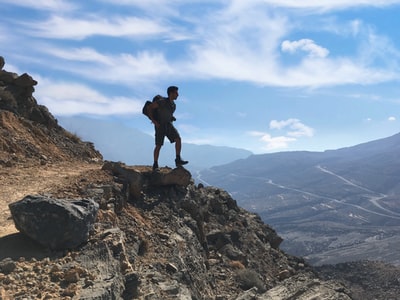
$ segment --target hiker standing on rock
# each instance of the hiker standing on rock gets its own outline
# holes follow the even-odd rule
[[[153,170],[158,170],[158,162],[159,154],[164,142],[165,137],[167,137],[171,143],[175,143],[175,147],[176,155],[175,163],[177,167],[187,164],[188,162],[181,159],[181,149],[182,145],[181,138],[177,130],[171,122],[176,121],[176,120],[173,114],[175,112],[176,106],[175,101],[179,95],[178,91],[178,87],[174,86],[170,86],[167,90],[168,98],[159,97],[162,99],[154,101],[149,105],[148,110],[148,115],[155,127],[155,140],[154,157]]]

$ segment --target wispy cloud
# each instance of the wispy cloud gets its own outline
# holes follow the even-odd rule
[[[293,0],[265,0],[262,2],[269,4],[280,7],[284,7],[302,9],[320,9],[324,11],[334,9],[341,9],[353,7],[366,6],[381,7],[388,6],[400,3],[400,0],[376,0],[378,1],[370,0],[356,0],[352,1],[342,0],[327,0],[323,1],[305,0],[301,1]],[[252,2],[260,2],[256,0]]]
[[[81,114],[102,115],[124,115],[135,114],[140,113],[143,105],[142,100],[131,99],[124,97],[107,97],[92,89],[84,85],[66,82],[54,82],[45,78],[40,79],[41,84],[37,88],[36,94],[41,103],[50,109],[53,114],[61,116]]]
[[[290,143],[296,142],[299,138],[308,137],[312,137],[314,134],[314,129],[304,124],[298,119],[290,118],[292,119],[282,120],[280,121],[276,120],[272,120],[269,126],[270,130],[275,131],[283,131],[281,135],[272,136],[271,133],[266,132],[254,131],[249,132],[250,136],[256,137],[264,144],[263,149],[268,151],[275,150],[280,150],[288,148]]]
[[[293,7],[318,7],[323,5],[310,1],[300,4],[296,1],[250,1],[246,4],[240,4],[243,10],[237,10],[239,2],[211,11],[196,18],[192,14],[190,21],[183,23],[172,18],[168,23],[152,18],[127,16],[83,14],[75,15],[53,14],[45,21],[34,22],[24,21],[25,31],[31,38],[46,39],[47,46],[43,48],[43,43],[33,43],[28,39],[30,45],[35,51],[54,55],[69,62],[91,63],[80,68],[70,68],[75,72],[79,70],[83,76],[96,76],[98,80],[110,80],[111,73],[120,78],[126,76],[143,81],[152,80],[167,73],[178,78],[193,79],[203,78],[208,80],[213,78],[248,82],[262,85],[290,87],[327,86],[362,83],[361,84],[382,82],[399,78],[397,71],[374,66],[374,60],[385,56],[386,51],[396,52],[393,47],[389,48],[381,46],[378,35],[369,35],[360,49],[364,49],[358,58],[353,56],[338,56],[327,47],[319,45],[318,41],[304,37],[295,41],[286,38],[293,26],[291,17],[282,13],[272,13],[270,5]],[[84,46],[79,48],[57,44],[56,40],[83,40],[97,36],[113,38],[155,41],[162,39],[173,41],[166,49],[178,47],[181,55],[172,58],[167,52],[154,52],[145,47],[134,47],[131,53],[111,53],[101,47],[95,48]],[[305,54],[297,57],[297,61],[289,65],[282,62],[282,54],[297,52]],[[186,6],[180,1],[176,1],[171,4],[182,16]],[[120,1],[119,4],[138,6],[138,1]],[[356,1],[360,5],[376,5],[369,1]],[[105,66],[115,66],[108,72],[99,71]],[[324,1],[326,7],[336,5],[334,1]],[[397,1],[386,1],[381,5],[388,5]],[[58,2],[54,1],[48,5],[56,7]],[[190,38],[184,42],[177,36]],[[45,4],[40,2],[34,6],[38,8]],[[28,6],[32,2],[26,1],[22,3]],[[131,84],[124,80],[121,80],[121,84]],[[358,31],[363,24],[357,23]],[[64,66],[61,61],[56,66]],[[355,26],[349,23],[349,27]]]
[[[93,80],[101,82],[123,85],[132,88],[136,85],[158,80],[169,77],[175,74],[175,71],[166,58],[163,53],[159,52],[144,51],[133,54],[128,53],[104,54],[92,48],[68,48],[64,49],[55,47],[47,46],[45,52],[51,56],[51,60],[55,62],[48,67],[53,68],[77,75],[88,80]]]
[[[335,28],[353,33],[354,52],[346,55],[339,54],[316,38],[310,39],[306,34],[296,39],[291,38],[296,25],[308,21],[308,15],[297,10],[308,9],[337,9],[352,6],[383,6],[399,4],[400,1],[337,0],[323,1],[268,0],[230,1],[194,1],[198,5],[211,4],[213,9],[204,9],[201,14],[195,14],[195,7],[182,0],[167,1],[141,1],[137,0],[101,1],[104,6],[102,10],[85,13],[73,9],[77,6],[86,7],[83,2],[52,1],[6,0],[4,3],[50,12],[45,17],[38,20],[30,19],[17,22],[18,31],[11,27],[7,36],[19,36],[19,42],[14,57],[27,57],[25,48],[36,54],[31,63],[78,76],[82,79],[117,84],[125,88],[134,89],[134,83],[142,90],[142,83],[155,83],[172,78],[181,80],[214,79],[251,83],[256,85],[278,87],[317,87],[353,84],[373,84],[399,79],[399,52],[390,40],[376,33],[366,24],[358,20],[352,20],[344,23],[333,18],[328,28],[315,28],[313,33],[323,30],[335,35]],[[129,15],[113,9],[116,4],[144,10],[151,9],[157,3],[157,17]],[[125,47],[110,50],[109,43],[125,43]],[[109,38],[108,42],[96,43],[98,37]],[[70,89],[77,88],[82,85],[71,83]],[[289,64],[285,59],[289,56],[295,56]],[[320,12],[308,12],[317,15],[324,14]],[[0,51],[5,50],[5,46],[0,45]],[[275,7],[294,9],[289,11]],[[377,61],[386,63],[378,66]]]
[[[290,119],[281,121],[273,120],[270,123],[270,129],[275,130],[273,129],[282,130],[287,130],[287,135],[293,137],[301,137],[303,136],[308,137],[312,137],[314,133],[314,131],[311,127],[307,126],[300,121],[300,120],[293,118]]]
[[[391,63],[378,67],[374,62],[379,58],[376,53],[386,53],[392,49],[384,50],[375,40],[370,38],[371,32],[367,24],[357,22],[357,30],[366,34],[356,36],[354,43],[360,43],[360,52],[351,53],[346,56],[339,55],[327,47],[319,45],[317,41],[305,37],[298,40],[289,40],[285,37],[291,33],[294,20],[290,16],[277,13],[272,15],[267,8],[262,9],[258,8],[246,7],[247,10],[236,10],[204,17],[207,21],[205,27],[207,34],[199,37],[197,41],[191,43],[192,62],[182,62],[183,67],[192,71],[192,76],[243,81],[269,86],[298,87],[308,87],[329,86],[351,84],[363,84],[376,83],[398,79],[398,72]],[[299,50],[303,51],[290,64],[286,63],[283,55]],[[347,32],[354,32],[354,23],[349,22]],[[342,24],[330,24],[343,28]],[[329,27],[330,34],[334,34],[333,30]],[[379,48],[379,52],[372,50]],[[326,29],[314,29],[317,31]]]
[[[111,37],[144,37],[148,38],[153,35],[159,35],[168,32],[168,29],[165,25],[159,24],[154,20],[134,17],[109,17],[108,19],[101,17],[94,16],[86,18],[67,18],[59,16],[53,16],[48,20],[43,22],[26,24],[27,30],[31,35],[43,38],[64,39],[75,39],[79,40],[96,35],[101,35]]]
[[[296,141],[296,139],[291,137],[284,136],[280,136],[272,137],[269,133],[253,131],[248,133],[250,134],[250,135],[258,138],[263,144],[262,148],[267,151],[276,150],[280,150],[288,148],[289,144],[290,143]]]
[[[74,9],[78,6],[69,1],[57,0],[21,0],[17,1],[11,0],[2,0],[1,3],[4,4],[8,4],[32,9],[50,11],[65,11],[63,12]]]
[[[283,41],[281,47],[282,51],[286,52],[294,53],[298,51],[299,50],[309,53],[308,55],[311,57],[318,57],[323,58],[327,56],[328,56],[329,52],[327,49],[316,44],[313,40],[307,39],[300,39],[302,40],[295,41],[291,41],[287,40]]]

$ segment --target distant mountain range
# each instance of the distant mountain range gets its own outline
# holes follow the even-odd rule
[[[78,117],[58,117],[59,123],[67,130],[78,135],[81,139],[93,142],[97,150],[101,152],[105,160],[120,161],[132,165],[152,165],[153,161],[154,137],[135,129],[116,122],[100,120],[84,117]],[[182,154],[183,158],[190,161],[186,168],[194,174],[203,169],[209,168],[213,166],[225,164],[239,159],[249,157],[252,152],[242,149],[221,146],[201,145],[197,145],[184,143]],[[166,143],[161,152],[159,162],[160,166],[167,166],[174,167],[175,152],[174,147],[166,139]]]
[[[400,227],[400,133],[390,137],[346,148],[321,152],[284,152],[252,156],[225,165],[214,167],[199,173],[198,179],[208,184],[221,187],[229,191],[242,207],[260,214],[264,222],[272,225],[285,240],[281,247],[289,253],[305,257],[315,265],[365,259],[381,260],[400,265],[400,254],[397,249],[400,242],[398,234]]]

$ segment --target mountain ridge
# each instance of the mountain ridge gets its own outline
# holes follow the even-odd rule
[[[121,160],[128,164],[148,164],[152,163],[152,155],[154,147],[154,137],[139,130],[127,126],[121,123],[104,120],[98,120],[80,116],[82,117],[59,117],[58,119],[61,124],[70,131],[75,133],[84,139],[92,141],[101,152],[106,160]],[[191,162],[187,167],[193,174],[203,169],[233,161],[237,159],[248,157],[252,152],[242,149],[224,146],[202,145],[197,145],[183,142],[183,156]],[[159,161],[161,165],[174,165],[174,147],[167,145],[161,151]],[[149,124],[149,130],[153,129],[151,124]],[[99,136],[99,132],[105,133]]]
[[[343,262],[352,259],[383,259],[388,262],[399,264],[400,258],[392,247],[398,241],[392,241],[399,227],[400,211],[398,200],[400,173],[400,163],[398,159],[398,150],[400,146],[400,133],[389,137],[350,147],[320,152],[297,151],[257,155],[222,166],[215,167],[208,171],[200,172],[201,179],[210,184],[220,186],[230,192],[242,206],[251,211],[257,211],[267,223],[272,224],[285,239],[283,248],[290,253],[306,257],[314,264]],[[377,243],[371,242],[375,239],[380,240],[382,249],[377,250]]]

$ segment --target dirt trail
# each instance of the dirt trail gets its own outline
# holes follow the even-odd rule
[[[54,190],[71,182],[81,174],[93,170],[98,170],[102,166],[98,164],[92,164],[81,162],[64,162],[62,163],[43,165],[6,168],[7,167],[0,168],[0,229],[0,238],[13,233],[18,232],[14,226],[8,206],[11,203],[20,200],[27,195],[34,194],[50,193]]]

